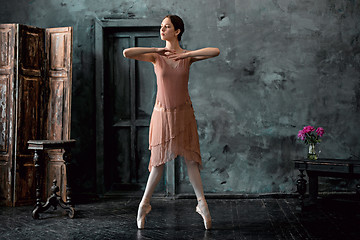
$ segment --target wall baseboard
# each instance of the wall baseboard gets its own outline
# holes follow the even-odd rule
[[[300,197],[298,193],[263,193],[257,194],[235,193],[205,193],[205,197],[208,199],[277,199],[296,198]],[[115,194],[111,194],[99,195],[92,193],[82,193],[74,194],[73,197],[77,203],[82,203],[91,202],[103,199],[138,199],[140,200],[142,196],[142,192],[137,191],[135,192],[119,192]],[[321,198],[335,198],[354,199],[357,197],[355,191],[351,192],[319,192],[318,197]],[[170,200],[181,199],[196,199],[195,194],[177,194],[173,196],[168,196],[164,194],[155,193],[152,198],[156,199],[165,198]],[[305,197],[307,198],[310,196],[306,193]]]

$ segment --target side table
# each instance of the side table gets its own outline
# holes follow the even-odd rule
[[[32,217],[35,219],[39,219],[39,213],[44,212],[52,206],[56,209],[58,205],[64,209],[68,210],[68,216],[73,219],[75,215],[75,210],[71,195],[72,195],[71,188],[71,149],[75,144],[76,140],[28,140],[28,149],[34,150],[35,179],[36,183],[36,204],[32,213]],[[59,192],[59,188],[56,184],[56,180],[53,181],[53,185],[51,189],[52,194],[47,200],[45,204],[41,203],[41,188],[40,169],[40,165],[44,163],[44,155],[43,151],[51,149],[64,149],[63,158],[65,163],[66,171],[66,203],[62,200],[60,196],[55,193]]]
[[[315,203],[318,196],[318,176],[327,177],[333,177],[351,179],[360,179],[360,160],[338,159],[324,159],[310,160],[306,159],[304,160],[294,160],[294,165],[295,169],[298,169],[300,173],[297,182],[297,191],[299,195],[300,204],[298,208],[299,210],[303,210],[304,206],[304,201],[306,190],[306,185],[307,181],[303,178],[305,177],[304,171],[306,172],[309,178],[309,194],[311,203]],[[356,184],[356,193],[360,198],[360,184]]]

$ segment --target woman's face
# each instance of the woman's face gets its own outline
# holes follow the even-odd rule
[[[173,40],[174,38],[177,39],[177,35],[180,33],[180,29],[176,30],[175,30],[174,26],[171,21],[170,18],[166,18],[162,21],[160,31],[160,35],[162,40]]]

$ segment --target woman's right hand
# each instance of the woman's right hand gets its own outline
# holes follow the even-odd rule
[[[158,53],[158,54],[163,56],[167,56],[172,53],[176,53],[174,52],[176,51],[165,48],[156,48],[156,53]]]

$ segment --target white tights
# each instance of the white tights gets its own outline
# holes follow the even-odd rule
[[[203,212],[207,212],[208,214],[207,205],[204,196],[203,187],[200,174],[199,167],[198,163],[194,161],[190,161],[186,160],[185,162],[187,166],[187,168],[189,179],[192,185],[198,201],[199,201],[199,206]],[[147,183],[143,197],[141,201],[140,205],[145,204],[149,204],[151,198],[154,191],[162,176],[164,168],[164,164],[156,167],[152,167]]]
[[[204,195],[202,183],[198,163],[191,161],[185,161],[187,166],[188,175],[192,185],[198,201],[198,206],[197,204],[196,210],[202,217],[204,221],[204,225],[206,229],[211,229],[211,218],[209,210]],[[137,222],[139,230],[140,229],[144,228],[144,223],[146,214],[147,214],[151,211],[150,200],[154,191],[162,176],[164,168],[164,164],[156,167],[152,167],[151,173],[150,173],[144,193],[143,197],[139,205],[137,217]]]
[[[141,204],[147,204],[149,203],[153,193],[162,176],[164,168],[164,163],[163,165],[157,166],[153,166],[149,175],[147,183],[142,200],[141,199]]]

